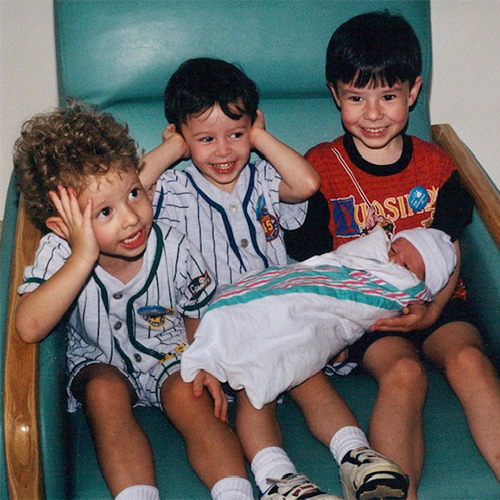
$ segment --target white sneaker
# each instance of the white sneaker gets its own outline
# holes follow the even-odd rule
[[[307,500],[311,499],[318,500],[343,500],[338,497],[324,493],[303,474],[286,474],[283,478],[276,480],[268,480],[273,483],[261,496],[261,500]]]
[[[381,500],[385,499],[398,500],[406,499],[409,482],[408,478],[396,464],[373,450],[366,448],[359,448],[348,453],[344,458],[340,466],[340,476],[344,495],[346,500]]]

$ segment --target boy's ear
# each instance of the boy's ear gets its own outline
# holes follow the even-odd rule
[[[330,82],[328,82],[327,85],[331,92],[334,100],[337,106],[340,108],[340,101],[338,96],[334,85]]]
[[[67,240],[67,227],[60,216],[54,216],[48,218],[45,223],[48,229],[56,234],[62,238]]]
[[[418,76],[415,81],[412,87],[409,91],[409,107],[413,106],[415,103],[417,99],[422,85],[422,81],[423,81],[421,76]]]

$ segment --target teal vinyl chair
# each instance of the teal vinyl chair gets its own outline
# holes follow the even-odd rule
[[[434,139],[452,152],[477,203],[473,222],[462,239],[463,271],[469,294],[492,356],[500,360],[500,273],[500,194],[449,126],[431,126],[429,116],[429,85],[431,78],[430,4],[428,0],[81,0],[55,0],[55,20],[60,102],[71,96],[95,103],[127,123],[141,148],[148,150],[159,144],[165,123],[162,108],[163,91],[168,77],[184,59],[201,56],[217,57],[239,64],[258,85],[267,126],[277,137],[303,153],[313,145],[342,134],[339,116],[325,84],[324,61],[327,44],[333,30],[345,20],[362,12],[383,8],[401,12],[412,23],[420,39],[424,56],[424,88],[410,117],[409,132],[428,140]],[[90,434],[81,411],[69,416],[65,410],[65,340],[63,331],[56,331],[38,346],[26,345],[17,337],[11,316],[17,301],[15,290],[25,265],[31,262],[39,235],[25,216],[12,183],[7,198],[0,256],[0,346],[4,361],[0,366],[4,432],[0,436],[2,451],[0,458],[0,498],[23,499],[107,499],[111,498],[98,468]],[[442,377],[430,368],[428,401],[425,410],[426,460],[420,490],[421,500],[500,500],[500,487],[473,443],[461,407]],[[139,408],[136,414],[151,440],[156,459],[158,483],[162,498],[180,500],[209,499],[209,493],[187,464],[182,440],[158,410]],[[278,410],[285,437],[285,447],[300,470],[331,493],[341,495],[338,471],[329,451],[312,438],[297,407],[287,398]],[[348,402],[366,431],[377,388],[369,377],[358,375],[332,381]]]

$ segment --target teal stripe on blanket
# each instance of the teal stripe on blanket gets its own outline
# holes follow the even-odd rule
[[[423,282],[409,289],[399,290],[392,285],[366,272],[353,270],[342,266],[320,266],[316,268],[269,268],[242,279],[238,284],[223,288],[209,309],[246,303],[266,297],[293,294],[313,294],[331,297],[338,300],[350,300],[388,310],[398,310],[409,303],[419,299],[424,300],[430,297]]]

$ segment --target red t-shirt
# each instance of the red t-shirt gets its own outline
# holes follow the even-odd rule
[[[370,229],[378,222],[390,228],[393,232],[418,227],[427,227],[431,225],[436,207],[439,190],[456,169],[453,160],[444,150],[433,144],[414,137],[404,136],[403,155],[397,163],[392,165],[373,165],[363,160],[355,148],[351,137],[342,136],[332,142],[322,143],[309,150],[306,157],[319,173],[321,180],[321,192],[328,202],[330,213],[329,229],[333,237],[333,248],[358,237]],[[423,192],[427,191],[428,200],[424,208],[418,211],[411,208],[408,199],[413,188],[425,188]]]

